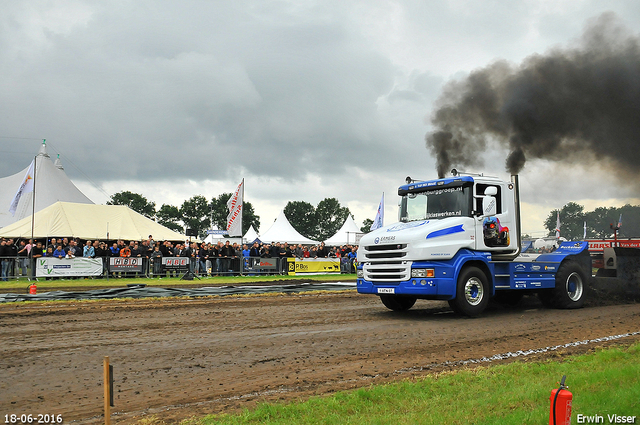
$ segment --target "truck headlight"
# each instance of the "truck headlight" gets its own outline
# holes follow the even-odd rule
[[[357,273],[357,278],[363,278],[364,276],[364,274],[363,269],[358,269],[356,275]]]
[[[414,278],[418,278],[433,277],[435,276],[434,269],[412,269],[411,272],[411,277]]]

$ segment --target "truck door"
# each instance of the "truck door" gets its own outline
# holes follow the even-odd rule
[[[493,251],[498,252],[513,251],[513,246],[518,242],[515,233],[515,221],[513,208],[505,208],[509,203],[505,196],[505,187],[499,183],[491,184],[477,183],[475,186],[474,201],[476,202],[475,211],[477,212],[475,224],[475,237],[477,250],[484,251]],[[483,198],[491,196],[495,201],[495,214],[488,214],[483,211]],[[485,205],[492,199],[488,198]]]

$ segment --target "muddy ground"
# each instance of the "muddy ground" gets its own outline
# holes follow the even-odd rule
[[[112,422],[129,424],[151,415],[170,423],[195,415],[233,411],[263,400],[289,400],[412,377],[463,365],[446,363],[640,331],[640,303],[593,303],[580,310],[545,310],[534,297],[525,297],[524,304],[516,308],[492,306],[479,318],[469,319],[452,313],[445,302],[419,300],[414,308],[400,315],[384,308],[377,297],[348,293],[263,296],[246,298],[186,299],[0,304],[0,414],[62,414],[65,423],[103,423],[103,357],[109,356],[115,374],[115,400]],[[640,340],[639,334],[607,342],[596,342],[507,361],[529,361],[546,356],[561,357],[613,344],[628,344]]]

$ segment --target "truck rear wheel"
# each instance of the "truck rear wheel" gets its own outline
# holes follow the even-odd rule
[[[414,297],[401,296],[389,295],[380,295],[380,298],[383,304],[388,308],[395,311],[405,311],[411,308],[415,303],[417,299]]]
[[[450,302],[456,312],[472,317],[480,315],[484,310],[489,302],[490,294],[489,287],[485,274],[478,267],[468,267],[463,269],[458,279],[457,285],[456,298]]]
[[[584,305],[584,301],[586,277],[584,270],[579,264],[573,261],[564,261],[561,265],[556,275],[556,284],[553,290],[553,303],[555,307],[567,309],[580,308]]]

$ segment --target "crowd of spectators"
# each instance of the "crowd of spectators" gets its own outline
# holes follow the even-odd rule
[[[5,281],[11,276],[18,276],[18,270],[24,276],[28,276],[28,269],[32,267],[29,260],[41,257],[70,258],[78,257],[95,258],[102,258],[106,265],[109,257],[136,257],[148,259],[154,275],[162,274],[162,257],[189,257],[190,271],[198,274],[215,276],[227,274],[241,274],[245,269],[254,267],[258,258],[278,258],[278,273],[286,272],[286,258],[340,258],[340,269],[342,273],[355,273],[356,245],[348,245],[328,247],[323,243],[316,245],[291,244],[278,242],[271,244],[260,243],[244,244],[233,243],[229,241],[213,243],[154,241],[151,234],[149,238],[141,241],[128,241],[118,240],[110,243],[98,240],[93,241],[70,238],[52,238],[48,240],[21,240],[16,242],[12,239],[0,239],[0,256],[2,264],[1,277]]]

